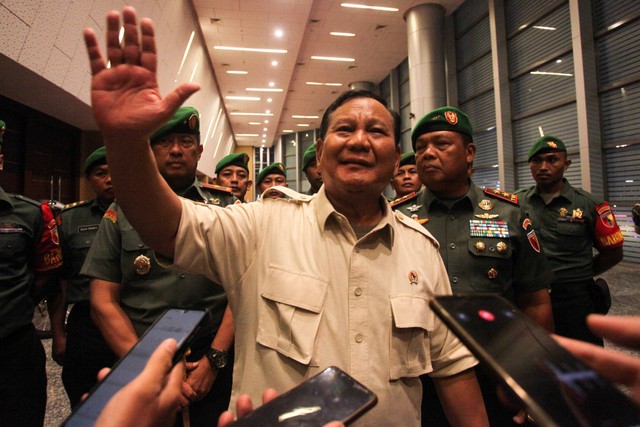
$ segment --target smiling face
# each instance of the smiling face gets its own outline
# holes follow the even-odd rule
[[[371,98],[360,97],[350,99],[336,109],[331,114],[324,139],[318,140],[318,165],[322,171],[323,179],[327,194],[347,200],[353,193],[370,195],[378,197],[386,186],[399,162],[400,148],[396,145],[394,137],[394,120],[390,112],[379,102]]]
[[[468,172],[475,155],[475,144],[465,141],[464,135],[451,131],[435,131],[423,134],[416,141],[416,161],[420,178],[423,184],[440,197],[458,197],[464,195],[468,188]]]

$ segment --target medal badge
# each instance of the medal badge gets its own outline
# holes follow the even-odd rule
[[[488,211],[494,208],[493,204],[490,200],[486,199],[484,199],[480,201],[478,205],[482,210]]]
[[[583,211],[579,208],[573,210],[572,217],[576,219],[581,219],[583,214]]]
[[[410,285],[417,285],[418,283],[418,276],[416,271],[412,270],[408,273],[408,277]]]
[[[566,208],[562,207],[563,208],[560,208],[558,212],[561,217],[566,217],[568,213],[568,210]]]
[[[151,266],[150,258],[144,255],[139,255],[139,256],[135,258],[134,263],[135,270],[137,274],[143,276],[148,274],[150,270]]]
[[[412,213],[416,212],[423,206],[421,205],[417,205],[415,204],[407,208],[407,212],[408,211]]]

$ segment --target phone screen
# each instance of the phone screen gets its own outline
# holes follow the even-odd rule
[[[329,422],[337,420],[347,424],[355,419],[377,403],[376,395],[343,371],[335,367],[329,367],[317,375],[311,378],[238,420],[230,425],[234,427],[250,426],[254,427],[271,426],[296,427],[320,427]]]
[[[523,401],[531,415],[538,424],[548,426],[631,426],[640,425],[640,407],[633,402],[614,386],[559,345],[548,333],[504,298],[494,295],[435,296],[430,303],[434,310],[478,359],[490,369]]]
[[[87,398],[78,405],[70,416],[65,422],[63,426],[85,426],[94,424],[102,410],[111,397],[138,375],[144,368],[150,356],[162,341],[168,338],[173,338],[177,341],[178,349],[174,357],[173,364],[181,360],[185,353],[192,337],[197,333],[199,327],[208,316],[208,311],[196,310],[169,309],[151,325],[129,352],[114,365],[108,375],[94,387]]]

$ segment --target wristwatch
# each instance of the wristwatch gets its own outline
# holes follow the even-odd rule
[[[220,350],[213,348],[211,348],[207,351],[206,356],[210,364],[212,369],[217,371],[227,366],[228,360],[228,352]]]

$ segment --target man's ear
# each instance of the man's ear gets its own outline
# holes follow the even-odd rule
[[[215,177],[212,179],[212,183],[215,185],[219,185],[219,183],[217,179],[217,177]]]
[[[566,172],[569,167],[570,166],[572,162],[571,159],[566,158],[564,166],[564,172]]]
[[[203,146],[202,144],[198,144],[197,149],[197,160],[199,161],[201,157],[203,150]]]
[[[252,188],[253,182],[252,180],[248,180],[247,185],[247,191]]]

